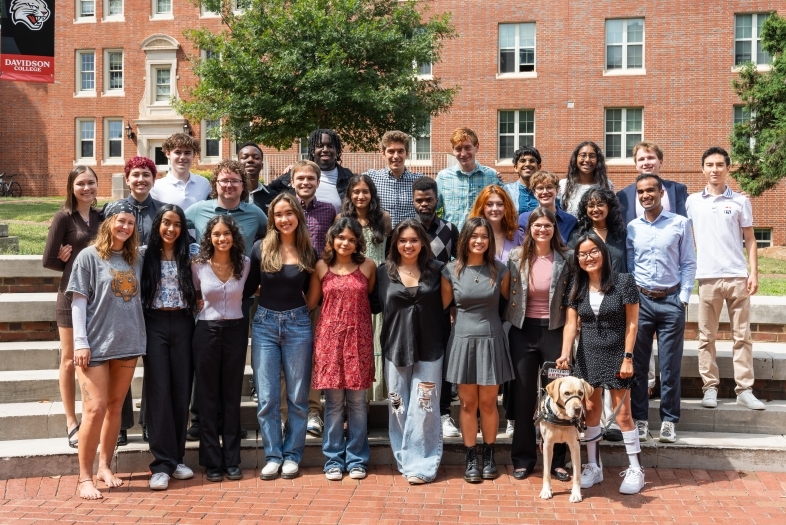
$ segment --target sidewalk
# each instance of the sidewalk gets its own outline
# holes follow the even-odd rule
[[[154,493],[147,488],[148,475],[144,473],[125,474],[126,486],[110,491],[99,483],[105,499],[87,503],[75,495],[77,477],[34,478],[0,481],[0,523],[23,524],[55,520],[60,524],[93,522],[112,523],[188,523],[236,524],[240,523],[369,524],[377,525],[483,523],[539,524],[543,523],[578,524],[644,523],[709,525],[714,523],[775,525],[786,524],[786,474],[725,471],[646,469],[646,489],[639,495],[623,496],[618,493],[620,468],[605,468],[603,484],[583,491],[584,501],[575,505],[568,502],[570,484],[555,482],[555,498],[543,501],[538,497],[541,486],[540,470],[525,481],[517,482],[509,475],[511,467],[496,481],[473,485],[463,483],[461,467],[443,467],[437,480],[428,486],[411,486],[389,467],[372,467],[367,479],[358,482],[345,477],[344,482],[327,482],[320,468],[306,468],[296,480],[259,481],[256,471],[244,471],[246,478],[239,482],[208,483],[198,473],[196,478],[186,481],[171,480],[169,491]]]

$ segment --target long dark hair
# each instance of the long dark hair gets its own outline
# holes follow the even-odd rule
[[[579,177],[578,172],[578,154],[581,149],[586,146],[592,146],[595,152],[597,159],[594,175],[594,183],[604,187],[609,187],[609,183],[604,156],[601,149],[592,141],[583,141],[574,150],[571,156],[566,181],[565,191],[561,198],[561,206],[563,210],[567,210],[568,204],[577,184],[576,181]]]
[[[372,234],[372,241],[375,245],[384,242],[385,234],[385,224],[383,212],[377,189],[371,177],[365,174],[356,174],[349,179],[345,197],[342,203],[341,215],[344,217],[350,217],[357,220],[358,216],[357,209],[351,199],[351,194],[354,186],[362,182],[368,186],[370,193],[370,200],[367,214],[368,226],[371,230]]]
[[[355,250],[351,255],[351,259],[354,264],[359,265],[365,261],[365,257],[362,253],[366,250],[365,240],[362,234],[362,227],[358,221],[350,217],[342,217],[332,224],[327,233],[325,247],[322,256],[322,258],[329,267],[334,265],[337,259],[337,255],[333,247],[334,240],[347,228],[356,236],[356,242]]]
[[[401,255],[398,249],[398,242],[404,230],[411,229],[415,232],[419,239],[422,247],[418,255],[417,264],[422,278],[425,280],[429,279],[434,268],[432,261],[434,257],[426,230],[420,222],[412,218],[408,218],[400,222],[392,231],[390,248],[386,260],[386,271],[388,276],[391,281],[399,281],[399,277],[398,268],[401,263]]]
[[[474,217],[467,219],[463,226],[458,239],[457,256],[455,267],[455,275],[459,276],[466,266],[469,254],[469,245],[472,234],[477,227],[486,227],[489,238],[488,250],[483,254],[484,264],[489,266],[492,287],[496,280],[497,271],[495,255],[496,251],[493,230],[488,220],[483,217]]]
[[[225,215],[216,215],[210,219],[205,227],[200,244],[199,253],[193,258],[193,262],[202,263],[208,263],[214,255],[215,248],[212,243],[212,230],[217,224],[221,223],[225,224],[229,228],[232,235],[232,245],[230,249],[230,262],[233,272],[233,276],[237,279],[241,279],[244,265],[245,243],[238,226],[236,222],[231,216]]]
[[[521,246],[522,254],[521,259],[523,264],[529,266],[535,257],[535,241],[532,235],[532,226],[536,220],[545,217],[553,225],[553,234],[550,242],[551,250],[564,256],[567,247],[563,244],[554,213],[547,209],[542,207],[538,207],[530,213],[524,239]]]
[[[67,178],[66,197],[62,205],[62,210],[66,213],[70,214],[77,210],[78,206],[74,190],[75,179],[81,174],[90,172],[98,184],[98,178],[92,168],[82,165],[77,165],[72,169]],[[90,206],[94,208],[97,204],[97,199],[94,199]]]
[[[614,286],[614,279],[611,267],[611,261],[606,244],[598,235],[593,232],[587,232],[579,237],[574,251],[573,270],[573,283],[570,295],[570,302],[581,302],[587,294],[589,287],[589,276],[587,272],[580,267],[579,260],[579,248],[582,243],[586,241],[591,241],[601,253],[602,259],[600,286],[600,291],[607,294]]]
[[[618,238],[622,238],[625,234],[626,226],[622,216],[620,203],[615,193],[607,188],[595,185],[590,188],[582,197],[580,201],[577,216],[577,228],[581,234],[592,231],[593,226],[593,222],[587,211],[587,207],[590,201],[599,201],[605,203],[608,208],[608,213],[606,219],[607,228],[609,233]]]
[[[190,263],[189,244],[190,240],[186,226],[186,219],[183,211],[179,206],[172,204],[165,204],[159,210],[153,220],[151,230],[142,268],[141,281],[141,296],[143,308],[152,310],[159,287],[161,275],[161,255],[163,243],[160,233],[160,227],[165,213],[172,212],[178,215],[181,225],[181,230],[174,246],[174,259],[177,269],[178,282],[182,299],[186,304],[186,308],[193,312],[196,312],[196,293],[193,282]]]

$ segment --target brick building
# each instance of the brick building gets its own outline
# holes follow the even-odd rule
[[[479,160],[511,176],[510,155],[515,148],[529,141],[542,152],[545,168],[564,175],[572,149],[582,140],[593,140],[603,148],[615,187],[622,188],[633,179],[634,172],[629,147],[641,138],[659,143],[666,153],[662,176],[686,183],[692,193],[705,185],[700,169],[700,153],[710,145],[728,146],[732,124],[745,116],[731,87],[736,64],[751,59],[765,69],[770,59],[757,47],[758,30],[767,12],[786,10],[777,0],[735,0],[710,4],[694,1],[631,2],[466,0],[422,0],[431,12],[451,11],[460,37],[446,43],[441,63],[421,66],[418,72],[441,77],[446,84],[462,86],[450,113],[433,119],[430,133],[414,143],[422,172],[444,165],[451,131],[462,124],[476,129],[481,139]],[[56,18],[56,83],[50,85],[0,81],[0,95],[4,102],[0,118],[0,172],[18,173],[27,193],[62,195],[66,174],[75,163],[91,164],[100,175],[101,194],[109,195],[111,173],[120,171],[124,160],[135,153],[154,157],[167,135],[187,128],[202,139],[202,155],[196,168],[207,168],[235,149],[228,140],[206,142],[201,128],[215,123],[187,122],[168,105],[169,94],[183,94],[195,80],[186,58],[198,53],[183,36],[183,29],[196,26],[220,28],[220,19],[185,0],[79,0],[58,3]],[[759,244],[786,244],[786,195],[783,184],[753,200]],[[278,152],[270,151],[269,164],[277,167]],[[155,159],[165,171],[165,158]],[[297,147],[283,161],[297,154]]]

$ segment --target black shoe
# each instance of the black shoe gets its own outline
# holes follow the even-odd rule
[[[251,401],[256,403],[260,402],[259,401],[258,395],[254,386],[252,386],[251,389]]]
[[[117,441],[117,446],[125,446],[129,443],[128,442],[127,430],[123,429],[120,429]]]
[[[186,436],[186,440],[191,441],[200,441],[200,428],[198,424],[192,424],[188,430]]]
[[[514,479],[518,480],[522,480],[526,479],[529,475],[531,470],[527,469],[515,469],[513,473],[513,475]]]
[[[240,438],[242,439],[246,439],[248,435],[248,431],[246,429],[242,428],[240,430]]]
[[[464,476],[464,481],[472,483],[477,483],[482,482],[482,477],[480,469],[478,467],[478,458],[476,445],[471,447],[466,447],[466,470]]]
[[[146,425],[142,427],[143,432],[142,433],[142,437],[144,442],[149,442],[148,428]]]
[[[485,444],[483,450],[483,470],[482,475],[483,479],[496,479],[498,476],[498,472],[494,458],[494,444]]]
[[[609,428],[606,432],[603,438],[604,440],[616,442],[622,442],[623,438],[621,430],[612,428]]]
[[[566,482],[571,480],[571,478],[570,474],[566,471],[551,470],[551,477],[559,481]]]
[[[206,477],[207,481],[214,482],[218,482],[222,481],[224,477],[224,473],[222,468],[217,467],[215,468],[208,468],[206,472]]]
[[[243,478],[242,469],[238,466],[227,466],[226,469],[226,475],[227,479],[232,480],[239,480]]]

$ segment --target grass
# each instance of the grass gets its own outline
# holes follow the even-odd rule
[[[19,236],[19,255],[42,255],[44,250],[49,228],[48,224],[35,224],[9,223],[9,236]]]
[[[38,222],[48,222],[60,208],[64,198],[46,198],[25,200],[6,198],[0,198],[0,220],[12,220]]]
[[[786,261],[778,259],[763,257],[760,256],[758,260],[758,267],[759,275],[770,274],[782,274],[786,275]]]

